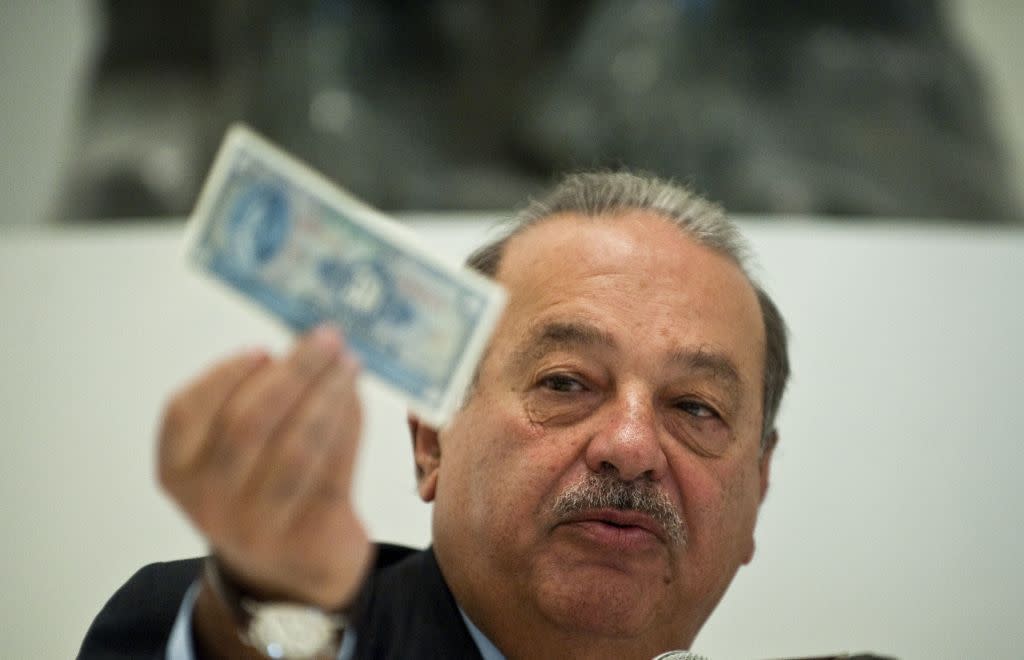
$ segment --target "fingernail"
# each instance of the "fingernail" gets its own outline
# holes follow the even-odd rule
[[[345,348],[340,352],[339,359],[340,363],[344,366],[347,371],[357,372],[360,367],[360,362],[358,357],[354,352],[347,348]]]
[[[324,346],[334,345],[340,342],[340,333],[335,327],[328,324],[321,324],[316,327],[311,334],[314,342]]]
[[[267,359],[269,354],[265,348],[258,346],[246,348],[242,353],[242,355],[247,361],[258,362]]]

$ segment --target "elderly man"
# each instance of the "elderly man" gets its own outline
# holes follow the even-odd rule
[[[200,579],[200,559],[144,568],[110,600],[83,643],[82,657],[111,653],[222,657],[319,657],[650,658],[671,649],[688,648],[739,569],[754,555],[754,530],[777,437],[774,422],[789,372],[784,323],[773,303],[745,270],[743,240],[717,208],[666,182],[619,173],[575,175],[525,210],[506,237],[474,253],[469,264],[506,286],[510,300],[460,410],[445,428],[434,429],[410,417],[419,495],[433,505],[433,546],[425,552],[371,544],[351,502],[352,465],[360,432],[359,402],[353,385],[358,368],[336,332],[324,327],[306,336],[282,359],[253,350],[225,360],[178,393],[167,406],[160,442],[161,483],[207,539],[212,550]]]

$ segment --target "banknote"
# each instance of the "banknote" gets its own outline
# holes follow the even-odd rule
[[[459,404],[506,299],[501,287],[467,268],[444,262],[422,248],[411,231],[353,197],[241,124],[229,128],[188,225],[185,252],[189,263],[247,297],[299,334],[324,321],[340,326],[348,344],[359,356],[365,375],[404,399],[409,408],[430,424],[442,425]]]

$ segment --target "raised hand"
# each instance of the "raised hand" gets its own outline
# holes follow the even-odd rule
[[[250,351],[223,361],[172,397],[165,410],[159,442],[159,477],[161,484],[203,534],[225,568],[247,590],[257,597],[302,601],[332,610],[346,603],[357,591],[372,551],[364,527],[355,514],[351,498],[352,471],[361,429],[361,414],[355,379],[359,368],[334,329],[320,327],[304,337],[285,358],[275,359],[262,351]]]

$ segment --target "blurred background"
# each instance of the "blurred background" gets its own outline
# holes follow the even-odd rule
[[[205,544],[157,487],[153,476],[154,439],[166,397],[211,362],[245,345],[285,350],[293,339],[281,327],[189,270],[181,256],[183,226],[226,125],[243,119],[360,197],[396,215],[439,257],[456,262],[493,232],[492,224],[566,169],[635,167],[688,182],[732,211],[759,256],[758,276],[784,312],[791,329],[794,377],[779,419],[782,436],[757,531],[757,557],[743,569],[698,639],[694,650],[715,660],[799,657],[868,650],[905,659],[1020,658],[1024,642],[1024,522],[1019,471],[1024,462],[1024,294],[1024,74],[1024,3],[1019,0],[563,0],[556,2],[437,0],[3,0],[0,4],[0,431],[0,655],[9,658],[73,658],[88,625],[111,593],[144,563],[203,553]],[[417,500],[403,408],[398,402],[368,387],[355,499],[373,538],[421,546],[430,542],[430,509]]]
[[[388,211],[509,209],[566,169],[631,167],[686,181],[733,212],[849,217],[950,218],[980,222],[1021,222],[1024,184],[1024,114],[1024,78],[1014,68],[1024,10],[1015,0],[791,0],[565,0],[556,3],[501,0],[180,0],[95,0],[88,2],[11,0],[3,6],[3,77],[5,158],[4,197],[21,199],[0,222],[85,221],[187,215],[227,123],[241,118],[367,201]]]

